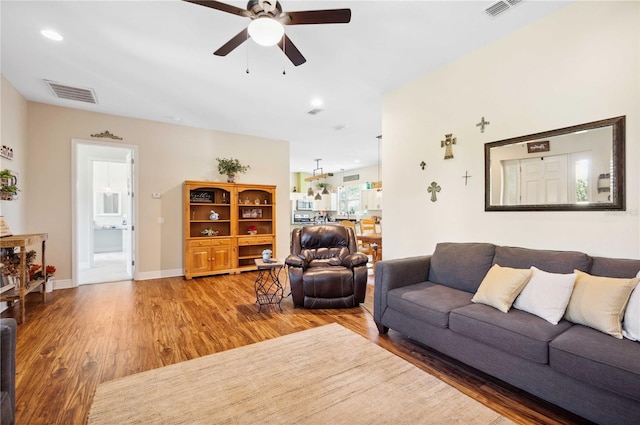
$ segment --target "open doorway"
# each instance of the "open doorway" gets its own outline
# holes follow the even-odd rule
[[[134,279],[135,252],[134,237],[135,204],[133,195],[135,185],[134,160],[137,147],[107,143],[73,140],[74,183],[73,192],[74,211],[73,262],[73,279],[75,285],[109,282]]]

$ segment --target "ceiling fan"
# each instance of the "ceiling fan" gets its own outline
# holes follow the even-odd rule
[[[297,25],[343,23],[349,23],[351,18],[351,9],[335,9],[289,12],[283,12],[280,2],[275,0],[249,0],[246,10],[231,5],[216,1],[183,0],[189,2],[251,19],[249,26],[243,30],[213,53],[218,56],[226,56],[246,40],[252,38],[259,44],[266,46],[272,46],[277,44],[294,65],[298,66],[306,62],[305,58],[285,33],[283,25]]]

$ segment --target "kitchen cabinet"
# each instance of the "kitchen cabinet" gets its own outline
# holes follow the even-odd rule
[[[337,202],[337,193],[331,193],[326,195],[321,195],[322,199],[320,200],[314,200],[314,211],[337,211],[338,207]]]
[[[233,273],[257,269],[254,259],[261,258],[263,250],[270,249],[275,257],[275,203],[276,186],[228,183],[217,183],[197,181],[185,181],[183,187],[184,221],[184,271],[186,280],[194,277],[225,273]]]
[[[383,210],[382,203],[382,191],[378,191],[377,189],[370,189],[361,191],[361,208],[368,210]]]

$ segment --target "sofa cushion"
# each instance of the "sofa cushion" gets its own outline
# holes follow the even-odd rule
[[[590,270],[592,261],[590,256],[584,253],[571,251],[558,251],[498,246],[495,251],[494,263],[503,266],[515,268],[529,268],[533,266],[551,273],[572,273],[576,269],[587,272]]]
[[[486,243],[446,243],[438,243],[432,256],[429,274],[429,281],[472,293],[475,293],[484,277],[491,267],[493,263],[493,258],[495,251],[495,245]]]
[[[572,325],[566,321],[561,321],[558,325],[554,325],[534,315],[519,310],[513,309],[506,314],[484,304],[474,304],[452,310],[449,320],[449,328],[453,331],[472,339],[534,362],[544,364],[548,363],[548,343]]]
[[[593,263],[589,273],[593,275],[620,278],[626,278],[636,276],[640,270],[640,260],[634,259],[620,259],[600,257],[592,257]]]
[[[451,310],[462,306],[471,304],[471,300],[472,294],[466,292],[430,282],[429,281],[394,289],[388,292],[387,297],[387,303],[389,307],[402,312],[417,319],[441,328],[447,328],[449,324],[449,314]]]
[[[549,273],[532,266],[533,273],[531,278],[515,301],[513,307],[526,312],[533,314],[546,320],[553,324],[557,324],[563,317],[571,296],[577,275],[574,273],[569,274]]]
[[[552,369],[591,385],[640,401],[640,344],[625,339],[619,340],[587,327],[576,325],[560,335],[550,343],[550,365]]]
[[[307,296],[315,298],[329,298],[344,297],[354,293],[354,287],[353,274],[351,270],[342,266],[333,266],[329,267],[317,267],[308,269],[302,276],[303,293]]]
[[[637,278],[626,279],[622,278],[612,278],[595,276],[576,270],[577,278],[571,298],[564,317],[571,322],[588,326],[622,340],[622,321],[626,305],[631,294],[638,282]]]

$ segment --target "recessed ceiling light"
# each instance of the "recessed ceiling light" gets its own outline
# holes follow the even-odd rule
[[[354,163],[360,163],[360,161],[361,160],[358,159],[354,160]]]
[[[311,106],[316,107],[314,108],[318,108],[324,105],[322,99],[318,98],[314,98],[311,102]]]
[[[47,38],[54,41],[62,41],[63,39],[62,35],[55,31],[50,29],[44,29],[40,31],[42,35]]]

